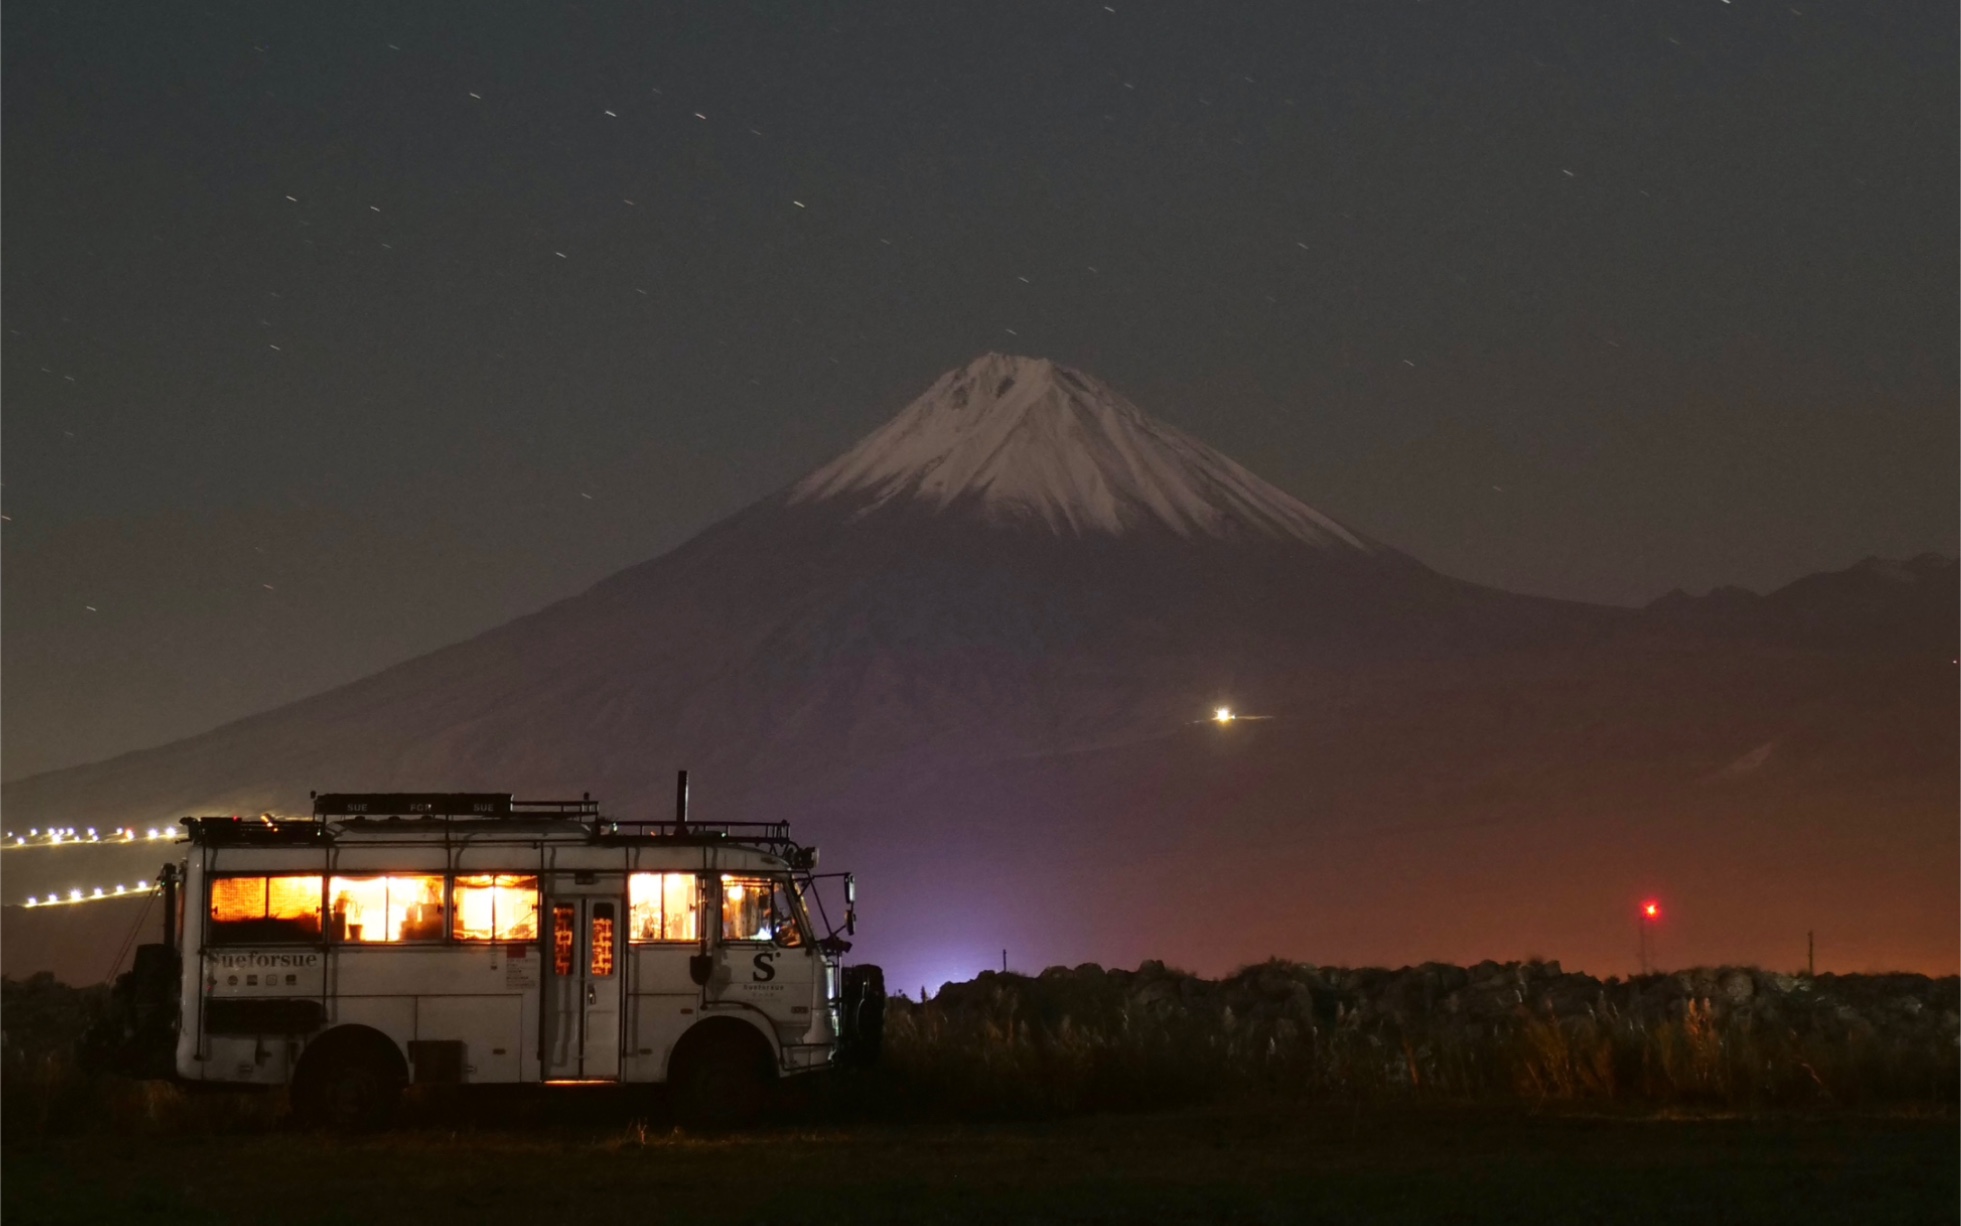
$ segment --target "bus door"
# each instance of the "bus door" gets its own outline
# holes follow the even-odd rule
[[[623,899],[615,897],[554,897],[549,904],[549,975],[546,988],[545,1079],[617,1080],[620,1075],[622,978],[625,943]]]

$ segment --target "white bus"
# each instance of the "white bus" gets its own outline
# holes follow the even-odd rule
[[[301,1115],[345,1125],[379,1122],[409,1084],[672,1083],[682,1111],[706,1122],[738,1122],[760,1113],[772,1081],[875,1053],[884,991],[875,967],[840,967],[855,920],[855,895],[845,873],[840,923],[814,926],[816,850],[792,842],[786,824],[700,824],[687,821],[685,772],[675,821],[631,822],[604,817],[595,801],[517,802],[507,794],[334,794],[317,796],[312,819],[192,818],[181,875],[183,920],[174,1072],[186,1081],[288,1087]]]

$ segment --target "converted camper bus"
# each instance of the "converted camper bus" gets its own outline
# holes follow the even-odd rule
[[[407,1084],[672,1083],[683,1112],[727,1123],[757,1115],[774,1080],[819,1070],[875,1047],[884,990],[874,967],[840,967],[856,917],[849,875],[839,874],[844,906],[834,927],[820,908],[815,849],[792,842],[786,824],[700,824],[687,821],[685,772],[675,820],[637,823],[603,816],[596,801],[522,802],[506,794],[336,794],[316,796],[312,819],[188,818],[189,849],[180,870],[182,927],[174,1071],[186,1081],[290,1087],[296,1111],[348,1125],[383,1119]]]

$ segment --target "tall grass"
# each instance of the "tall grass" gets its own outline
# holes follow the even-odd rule
[[[1213,982],[1148,963],[1137,972],[1057,968],[1037,977],[989,973],[925,1002],[890,1001],[881,1067],[798,1087],[795,1112],[806,1118],[1024,1118],[1256,1098],[1318,1103],[1586,1103],[1731,1109],[1912,1107],[1953,1110],[1961,1080],[1961,981],[1910,976],[1823,976],[1811,981],[1734,968],[1602,982],[1542,963],[1336,971],[1274,961]],[[107,1003],[100,989],[71,989],[44,977],[1,984],[0,1119],[9,1146],[59,1134],[171,1135],[257,1132],[283,1123],[286,1097],[278,1092],[215,1093],[107,1075],[89,1060],[84,1037]],[[484,1116],[514,1126],[578,1116],[514,1102]],[[474,1111],[436,1102],[410,1111],[410,1120],[469,1127]]]
[[[166,1081],[142,1081],[108,1075],[100,1070],[99,1053],[90,1050],[92,1030],[110,1007],[107,987],[72,988],[43,973],[26,980],[0,979],[0,1128],[8,1145],[27,1143],[46,1136],[82,1133],[129,1135],[177,1135],[259,1131],[274,1125],[283,1115],[283,1096],[258,1093],[202,1094]]]
[[[1793,984],[1793,992],[1742,1003],[1698,992],[1693,975],[1601,983],[1550,969],[1535,994],[1531,969],[1500,968],[1520,990],[1496,991],[1471,983],[1451,992],[1411,993],[1420,971],[1374,972],[1375,982],[1342,982],[1355,974],[1269,963],[1217,984],[1163,971],[1132,975],[1089,968],[1040,976],[986,975],[926,1003],[895,1001],[886,1026],[888,1071],[912,1103],[961,1114],[1053,1113],[1175,1104],[1247,1094],[1338,1101],[1587,1102],[1748,1108],[1955,1104],[1961,1072],[1957,1051],[1956,981],[1898,977],[1893,996],[1856,976]]]

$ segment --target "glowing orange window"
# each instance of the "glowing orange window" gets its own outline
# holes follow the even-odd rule
[[[606,977],[614,974],[615,932],[614,906],[610,903],[593,904],[591,941],[590,946],[590,974],[595,977]]]
[[[333,940],[354,943],[387,943],[442,940],[444,933],[444,879],[439,873],[364,877],[334,877],[329,880],[330,928]]]
[[[552,911],[553,973],[557,976],[569,976],[573,973],[576,935],[576,908],[570,904],[554,904]]]
[[[321,876],[257,876],[216,878],[210,881],[210,938],[213,943],[254,943],[319,940],[321,932]]]
[[[535,875],[458,875],[455,880],[452,935],[459,940],[515,942],[535,939],[537,932],[538,890]]]
[[[697,876],[692,873],[662,873],[640,872],[629,875],[628,937],[632,942],[697,941],[701,893]]]

